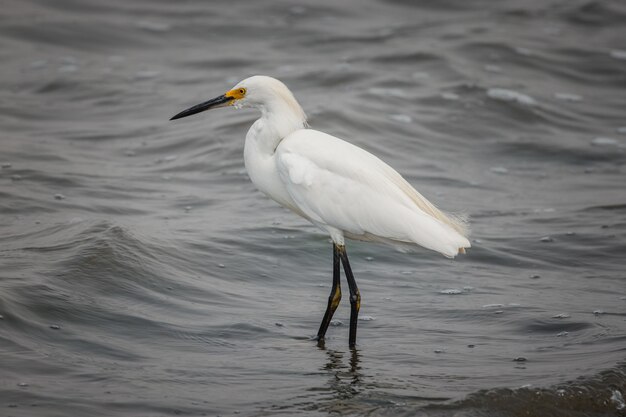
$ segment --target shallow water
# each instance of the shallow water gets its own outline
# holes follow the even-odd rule
[[[626,255],[626,4],[619,1],[445,1],[287,2],[45,1],[9,1],[0,11],[0,124],[0,416],[311,415],[458,416],[598,416],[626,414]],[[178,111],[222,93],[240,79],[259,72],[283,79],[304,107],[314,128],[340,136],[373,152],[396,168],[429,199],[448,211],[465,211],[471,218],[473,249],[453,261],[425,251],[407,255],[373,244],[349,243],[348,251],[363,298],[357,351],[347,349],[349,309],[346,296],[322,350],[312,340],[324,311],[331,282],[331,245],[323,233],[256,192],[246,175],[242,155],[244,134],[256,115],[253,111],[218,110],[175,123],[167,120]]]

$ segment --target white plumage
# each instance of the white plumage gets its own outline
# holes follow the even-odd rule
[[[351,144],[321,132],[307,129],[295,131],[284,139],[277,148],[274,159],[280,177],[295,205],[310,221],[329,232],[334,242],[344,245],[343,236],[361,240],[378,240],[401,244],[414,243],[453,258],[461,248],[469,247],[469,241],[460,233],[461,225],[445,216],[418,193],[394,170],[375,156]]]

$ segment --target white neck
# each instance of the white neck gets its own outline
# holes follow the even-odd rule
[[[261,112],[261,116],[251,127],[246,137],[246,141],[252,140],[256,143],[258,151],[268,154],[273,154],[275,150],[281,141],[290,134],[297,130],[307,127],[306,117],[302,109],[295,99],[289,100],[285,100],[281,97],[275,97],[275,98],[257,106]]]
[[[277,101],[270,104],[258,105],[262,115],[252,126],[247,133],[244,148],[244,161],[249,177],[258,189],[284,206],[297,210],[282,182],[276,169],[275,152],[281,141],[290,134],[307,126],[303,111],[296,102],[297,108],[284,102]]]

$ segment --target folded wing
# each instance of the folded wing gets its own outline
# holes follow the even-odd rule
[[[279,174],[290,196],[301,211],[312,221],[321,227],[331,227],[357,237],[376,237],[382,240],[401,243],[414,243],[452,258],[464,248],[470,247],[463,221],[443,213],[421,195],[392,168],[370,153],[349,143],[318,131],[306,129],[294,132],[282,141],[276,151],[276,161]]]

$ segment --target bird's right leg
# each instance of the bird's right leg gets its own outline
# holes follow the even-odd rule
[[[339,247],[333,242],[333,282],[331,292],[328,301],[328,305],[318,332],[317,337],[318,342],[323,342],[327,330],[333,315],[339,304],[341,299],[340,276],[340,256]]]
[[[356,338],[358,315],[360,308],[361,298],[360,293],[353,275],[349,262],[345,246],[339,246],[339,252],[348,283],[350,294],[351,311],[350,320],[349,343],[350,349],[354,349],[356,345]]]

